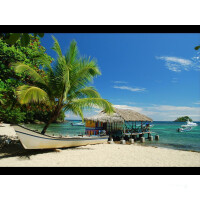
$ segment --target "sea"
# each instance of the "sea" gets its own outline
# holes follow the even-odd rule
[[[145,143],[140,143],[141,145],[158,147],[174,149],[190,151],[195,151],[200,152],[200,122],[195,122],[199,125],[198,126],[193,128],[191,131],[187,132],[177,132],[177,129],[181,127],[181,125],[186,124],[186,122],[182,122],[162,121],[155,121],[152,123],[150,123],[154,126],[151,128],[152,134],[152,136],[159,135],[159,140],[157,141],[150,141],[146,140]],[[52,135],[60,135],[67,136],[65,135],[74,136],[85,133],[85,127],[83,126],[72,126],[71,123],[77,123],[82,121],[76,120],[70,120],[63,123],[55,123],[51,124],[47,130],[47,134]],[[40,131],[41,131],[44,125],[38,124],[26,124],[27,127]]]

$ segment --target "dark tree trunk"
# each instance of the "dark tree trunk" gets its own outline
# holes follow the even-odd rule
[[[52,114],[49,120],[45,125],[41,133],[42,134],[44,135],[47,129],[52,122],[57,119],[61,111],[61,109],[56,110],[53,114],[53,116]]]

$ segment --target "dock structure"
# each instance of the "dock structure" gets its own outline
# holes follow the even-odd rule
[[[107,114],[103,111],[102,111],[98,114],[91,117],[88,117],[84,118],[86,122],[86,133],[89,135],[93,135],[104,134],[109,135],[109,140],[119,141],[123,140],[130,141],[131,138],[135,141],[139,140],[141,141],[145,141],[145,139],[140,139],[148,134],[147,138],[151,141],[153,140],[152,139],[149,122],[150,122],[154,121],[152,119],[146,116],[131,109],[119,109],[115,108],[113,114]],[[134,142],[131,139],[132,143]]]

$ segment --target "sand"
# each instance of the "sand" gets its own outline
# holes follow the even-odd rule
[[[4,124],[0,123],[0,136],[17,137],[16,136],[16,134],[14,128],[9,125],[11,124]]]
[[[121,167],[158,167],[186,167],[193,166],[200,167],[200,153],[162,148],[149,147],[138,144],[127,145],[117,144],[99,144],[97,145],[89,145],[80,147],[64,149],[43,151],[41,150],[34,151],[27,155],[21,155],[5,158],[0,158],[0,166],[4,166],[37,167],[49,166],[56,167]]]

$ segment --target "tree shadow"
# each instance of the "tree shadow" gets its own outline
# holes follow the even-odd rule
[[[0,159],[14,157],[19,157],[21,159],[31,159],[29,158],[33,155],[43,154],[52,152],[53,153],[59,152],[63,150],[94,150],[91,148],[77,148],[81,146],[73,147],[60,148],[52,149],[24,149],[24,148],[21,143],[18,143],[14,144],[6,145],[2,148],[0,148]]]
[[[0,159],[12,157],[19,157],[21,159],[30,159],[30,156],[34,155],[47,153],[51,152],[55,152],[55,149],[24,149],[24,148],[20,143],[18,144],[7,145],[0,149]]]

